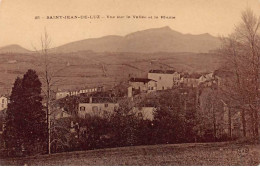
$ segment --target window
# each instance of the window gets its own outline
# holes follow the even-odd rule
[[[105,107],[108,107],[108,104],[106,102]]]
[[[83,106],[81,106],[80,109],[80,111],[85,111],[85,107]]]
[[[162,86],[162,90],[164,90],[164,86]]]
[[[2,103],[4,103],[4,99],[2,99]]]
[[[161,80],[161,76],[159,76],[159,80]]]

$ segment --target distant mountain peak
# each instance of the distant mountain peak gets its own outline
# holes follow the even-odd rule
[[[19,45],[15,44],[10,44],[12,45],[8,45],[0,48],[0,53],[29,53],[32,52],[24,48]]]
[[[176,31],[175,31],[168,26],[163,26],[165,27],[153,28],[148,29],[135,32],[132,33],[143,32],[156,31],[169,31],[178,32]]]
[[[60,53],[83,51],[91,50],[95,52],[133,52],[142,53],[165,52],[207,52],[215,49],[219,47],[219,41],[217,37],[212,36],[207,33],[198,35],[186,34],[181,33],[172,29],[168,26],[163,26],[165,27],[154,28],[138,31],[128,34],[124,36],[116,36],[112,35],[99,38],[88,39],[67,44],[56,48],[56,52],[62,52]]]
[[[173,30],[168,26],[165,26],[163,27],[157,29],[166,30]]]

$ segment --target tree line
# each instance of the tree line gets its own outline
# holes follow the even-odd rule
[[[235,31],[227,37],[222,37],[222,45],[219,51],[221,55],[224,59],[225,63],[222,68],[222,72],[224,72],[225,76],[222,80],[222,85],[220,89],[223,97],[222,98],[225,103],[229,109],[231,117],[233,113],[240,112],[241,119],[242,123],[243,135],[245,137],[250,137],[255,140],[259,140],[259,123],[260,97],[259,92],[260,76],[260,33],[259,29],[260,23],[260,18],[253,13],[251,9],[247,9],[242,12],[241,18],[241,22],[235,27]]]

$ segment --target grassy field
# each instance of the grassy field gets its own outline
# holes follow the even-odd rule
[[[63,153],[50,155],[36,156],[35,157],[19,158],[1,160],[1,165],[69,165],[75,166],[88,165],[95,166],[126,165],[146,165],[150,166],[159,165],[214,165],[259,165],[260,161],[260,145],[250,145],[230,143],[190,143],[188,144],[160,145],[128,147],[105,149],[87,151]]]

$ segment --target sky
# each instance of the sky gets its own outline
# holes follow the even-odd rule
[[[52,43],[52,47],[54,47],[75,41],[90,38],[96,38],[108,35],[119,35],[123,36],[130,33],[151,28],[157,28],[167,26],[174,30],[182,33],[197,34],[208,33],[214,36],[226,36],[232,32],[235,26],[240,22],[241,12],[248,7],[252,9],[257,16],[260,16],[260,0],[94,0],[4,0],[0,0],[0,47],[12,44],[17,44],[29,49],[33,49],[33,46],[39,47],[40,43],[40,37],[44,32],[45,27],[51,39]],[[45,19],[49,16],[93,16],[98,14],[101,19]],[[135,19],[132,15],[153,16],[171,16],[176,19]],[[113,16],[130,16],[130,18],[112,18],[108,19],[106,15]],[[39,20],[34,18],[40,16]]]

